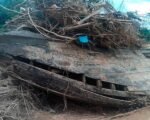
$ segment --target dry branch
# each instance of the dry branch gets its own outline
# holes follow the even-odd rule
[[[19,12],[15,10],[10,9],[2,5],[0,5],[0,7],[10,12],[14,12],[15,13],[24,15],[24,13]]]
[[[92,25],[94,23],[84,23],[86,24],[75,25],[77,26],[65,27],[64,26],[63,31],[68,31],[78,29],[87,27]]]
[[[47,35],[41,32],[38,28],[42,29],[42,30],[51,34],[55,36],[56,37],[60,38],[61,39],[71,40],[75,40],[75,39],[70,37],[58,35],[57,33],[50,31],[34,23],[34,22],[30,14],[30,10],[28,8],[28,15],[32,25],[37,29],[35,30],[37,30],[43,35],[46,37],[51,39],[52,38]]]
[[[101,11],[99,10],[98,10],[94,12],[83,19],[81,20],[77,23],[78,25],[82,24],[86,21],[92,17],[96,15]]]
[[[126,17],[125,16],[121,17],[117,17],[116,13],[110,12],[112,11],[116,12],[113,7],[109,4],[102,4],[98,5],[99,8],[97,8],[91,11],[92,10],[88,7],[84,3],[82,7],[78,2],[75,4],[69,4],[66,0],[65,4],[60,3],[57,0],[49,3],[48,4],[48,0],[45,0],[44,4],[40,4],[44,2],[43,1],[39,2],[39,1],[35,3],[35,4],[37,8],[32,11],[28,9],[28,13],[27,14],[18,16],[9,23],[6,25],[9,27],[13,24],[11,24],[13,21],[14,26],[16,26],[16,24],[21,23],[25,25],[29,23],[35,28],[34,29],[44,36],[50,40],[71,42],[77,39],[77,35],[83,34],[88,36],[92,41],[91,45],[95,47],[111,49],[128,48],[136,48],[140,47],[141,44],[138,39],[136,28],[134,28],[133,23],[133,22]],[[102,6],[108,13],[102,17],[101,17],[100,13],[100,9]],[[56,9],[53,9],[50,7],[55,5],[55,1],[58,6]],[[30,20],[29,22],[26,19],[26,18]]]

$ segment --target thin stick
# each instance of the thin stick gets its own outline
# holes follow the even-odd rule
[[[28,15],[32,25],[33,25],[38,32],[47,38],[51,39],[52,38],[47,35],[41,32],[37,27],[37,25],[35,25],[32,18],[31,17],[29,10],[29,7],[28,10]]]
[[[22,86],[21,87],[21,95],[22,95],[25,107],[28,117],[29,120],[30,116],[27,104],[23,93]]]
[[[22,18],[29,15],[27,14],[29,13],[24,13],[24,14],[16,17],[10,21],[5,24],[4,26],[6,26],[11,23],[16,21],[17,20]],[[32,11],[32,13],[34,13],[39,11],[41,10],[35,10],[37,11]]]
[[[37,28],[39,28],[45,31],[46,32],[47,32],[59,38],[64,39],[71,40],[75,40],[75,38],[73,38],[65,36],[58,35],[57,33],[50,31],[34,23],[34,22],[30,14],[29,7],[28,10],[28,15],[31,22],[34,27],[41,33],[41,31]],[[48,38],[50,38],[48,35],[42,34]]]
[[[24,13],[19,12],[15,10],[10,9],[2,5],[0,5],[0,7],[10,12],[14,12],[15,13],[24,15]]]
[[[67,104],[67,100],[66,95],[68,91],[69,87],[69,83],[68,81],[67,87],[64,94],[64,107],[63,111],[64,111],[68,108]]]
[[[131,20],[121,19],[115,19],[111,18],[99,17],[98,19],[110,21],[117,22],[127,22],[127,24],[132,24],[132,21]]]
[[[14,8],[16,8],[26,3],[28,0],[24,0],[24,1],[16,5]]]
[[[100,10],[98,10],[94,12],[83,19],[76,24],[80,25],[83,24],[83,23],[95,15],[97,15],[98,14]]]
[[[64,31],[68,31],[82,28],[87,27],[92,25],[94,23],[87,23],[83,24],[74,26],[68,27],[63,28]]]

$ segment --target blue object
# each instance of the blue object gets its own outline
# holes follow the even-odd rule
[[[88,36],[79,36],[79,43],[84,44],[90,43],[89,42]]]

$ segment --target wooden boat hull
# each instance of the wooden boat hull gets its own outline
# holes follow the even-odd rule
[[[81,81],[77,81],[68,77],[59,74],[53,71],[54,68],[48,69],[50,70],[45,70],[43,69],[30,64],[19,61],[10,56],[5,56],[1,55],[0,63],[0,67],[3,63],[3,67],[7,67],[7,69],[6,73],[12,77],[20,81],[45,90],[61,96],[75,100],[82,101],[89,103],[96,104],[118,107],[127,107],[139,104],[141,102],[137,100],[137,95],[129,93],[130,92],[125,91],[119,92],[115,90],[109,90],[102,88],[98,88],[100,89],[85,84]]]
[[[84,101],[89,103],[98,104],[108,105],[119,106],[129,106],[135,104],[136,104],[136,100],[128,100],[116,99],[112,97],[108,97],[104,95],[93,92],[81,82],[78,82],[66,77],[59,75],[55,73],[44,70],[30,65],[16,61],[13,64],[13,68],[9,69],[8,72],[10,75],[19,79],[30,84],[34,84],[43,88],[46,90],[62,96],[65,96],[69,98]]]
[[[0,35],[0,52],[11,57],[11,59],[4,58],[0,60],[3,63],[7,63],[7,65],[14,66],[9,69],[9,74],[14,77],[18,76],[18,79],[23,80],[28,83],[44,88],[59,95],[74,99],[81,100],[89,103],[109,105],[116,106],[128,106],[138,104],[140,100],[145,101],[143,100],[149,93],[150,79],[150,64],[149,60],[145,58],[139,50],[135,53],[126,50],[116,54],[115,56],[111,53],[100,52],[96,53],[90,53],[91,51],[83,49],[73,44],[69,45],[63,43],[45,40],[41,36],[34,34],[30,33],[30,37],[28,33],[24,35],[20,33],[15,35],[8,33],[6,34]]]

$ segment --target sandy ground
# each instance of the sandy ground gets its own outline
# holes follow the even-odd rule
[[[125,115],[121,114],[123,115],[120,115],[120,117],[118,116],[115,118],[114,116],[114,120],[150,120],[150,107],[147,107],[139,110],[124,114]]]
[[[83,113],[81,113],[75,112],[77,113],[67,112],[59,114],[53,114],[46,112],[39,112],[35,114],[34,119],[35,120],[150,120],[150,107],[145,107],[147,108],[144,108],[134,111],[126,113],[123,113],[118,115],[112,116],[106,114],[100,115],[102,114],[97,115],[99,114],[85,113],[87,114]]]

